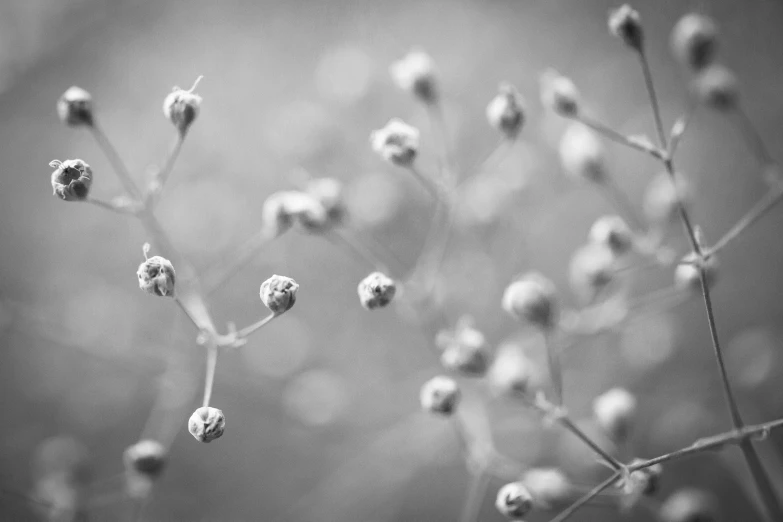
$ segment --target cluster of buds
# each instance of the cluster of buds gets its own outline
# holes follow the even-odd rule
[[[195,439],[201,442],[208,443],[222,436],[225,430],[225,416],[221,410],[213,407],[204,406],[195,410],[188,422],[188,430]]]
[[[580,123],[573,122],[562,135],[559,147],[559,153],[560,159],[566,173],[579,180],[584,180],[595,183],[601,183],[605,181],[607,172],[604,146],[596,134],[590,129]]]
[[[58,160],[53,160],[48,165],[56,169],[51,176],[51,183],[53,190],[53,194],[65,201],[82,201],[86,199],[89,193],[92,182],[92,169],[87,163],[80,159],[75,159],[62,162]]]
[[[396,293],[396,282],[381,272],[373,272],[361,281],[358,286],[358,293],[361,305],[368,310],[385,307],[392,301]]]
[[[468,317],[463,317],[453,330],[441,330],[436,337],[436,345],[442,350],[441,359],[442,365],[449,370],[456,371],[467,376],[483,376],[487,370],[489,359],[489,350],[484,334],[472,326],[472,319]]]
[[[460,400],[461,394],[458,384],[452,378],[445,376],[436,376],[425,383],[422,387],[420,393],[420,403],[423,410],[430,413],[446,416],[451,415],[455,410]]]
[[[390,66],[390,71],[392,78],[399,88],[409,92],[421,101],[428,104],[432,104],[438,102],[438,88],[434,62],[428,54],[420,50],[413,50],[401,59]]]
[[[502,305],[503,309],[512,316],[520,320],[526,321],[545,330],[551,329],[555,324],[558,311],[555,286],[551,281],[538,273],[532,272],[523,276],[509,285],[503,294]]]
[[[175,272],[172,263],[168,260],[160,256],[147,257],[151,246],[146,242],[143,247],[143,252],[146,260],[140,264],[137,271],[137,276],[140,289],[146,292],[157,296],[170,297],[174,297],[175,287]]]
[[[275,315],[279,315],[287,311],[293,307],[296,301],[296,297],[299,286],[294,279],[287,277],[278,275],[274,275],[263,282],[260,287],[260,297],[264,305]]]
[[[88,91],[76,86],[72,86],[62,94],[57,103],[57,112],[61,121],[67,125],[72,126],[92,126],[94,121],[92,97]]]
[[[705,271],[704,272],[707,285],[710,289],[715,283],[718,276],[718,261],[715,254],[703,259],[690,252],[683,258],[675,269],[675,287],[681,290],[695,291],[697,292],[701,291],[701,270]]]
[[[400,119],[396,118],[392,118],[383,128],[373,131],[370,136],[370,140],[373,150],[385,160],[399,166],[406,167],[410,167],[413,163],[418,153],[420,134],[419,130],[409,125]]]
[[[606,392],[595,399],[593,405],[593,410],[596,421],[603,431],[615,441],[623,441],[627,439],[633,427],[636,415],[637,400],[630,392],[621,388],[615,388]]]
[[[183,137],[186,134],[190,126],[199,115],[202,98],[193,92],[196,88],[202,77],[198,77],[194,84],[189,90],[183,90],[178,87],[174,87],[172,91],[165,99],[163,105],[163,110],[165,117],[171,121]]]
[[[262,210],[263,227],[269,237],[278,237],[297,223],[305,231],[313,233],[323,233],[341,224],[347,212],[342,195],[342,185],[338,180],[331,178],[317,178],[309,181],[304,191],[287,190],[274,193],[265,200]]]
[[[525,122],[525,114],[524,101],[521,95],[513,85],[506,83],[500,85],[498,94],[491,100],[486,109],[486,116],[491,126],[504,134],[507,138],[512,139],[516,137],[522,128]]]
[[[540,92],[542,105],[552,111],[562,116],[572,118],[578,116],[580,109],[580,94],[574,82],[569,78],[562,75],[553,69],[549,69],[542,74],[540,78]]]
[[[509,519],[519,519],[529,513],[532,509],[534,504],[533,497],[523,482],[519,481],[506,484],[500,488],[497,495],[495,505],[498,511]]]
[[[126,470],[129,473],[137,474],[150,479],[154,479],[159,477],[163,471],[166,465],[168,454],[165,447],[160,443],[154,440],[148,439],[144,439],[126,448],[123,457]]]

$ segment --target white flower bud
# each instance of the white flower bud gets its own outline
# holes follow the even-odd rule
[[[276,315],[281,314],[292,308],[296,301],[296,296],[299,286],[294,279],[287,277],[278,275],[274,275],[261,284],[260,289],[260,297],[265,306]]]
[[[469,376],[481,376],[486,372],[489,358],[489,350],[484,335],[472,326],[472,319],[465,317],[459,321],[454,330],[441,330],[436,337],[436,344],[442,349],[441,362],[445,368],[462,373]]]
[[[563,472],[556,468],[533,468],[526,471],[522,478],[522,482],[531,494],[535,505],[543,509],[549,509],[554,505],[567,499],[571,493],[572,487],[568,479]]]
[[[513,85],[504,83],[499,86],[499,93],[491,100],[486,109],[486,115],[490,125],[498,130],[508,137],[513,139],[519,132],[522,128],[525,122],[525,114],[524,101],[521,95]]]
[[[454,380],[445,376],[436,376],[425,383],[422,387],[420,393],[420,401],[422,409],[427,412],[446,416],[451,415],[455,410],[459,402],[461,395],[460,389]]]
[[[616,256],[621,256],[629,252],[634,247],[634,236],[632,231],[625,221],[619,216],[615,215],[611,215],[601,217],[594,223],[589,232],[589,240],[595,244],[602,245],[609,249]]]
[[[431,57],[423,51],[415,50],[410,52],[404,57],[390,66],[391,76],[398,87],[411,93],[425,103],[435,103],[438,98],[438,89],[434,63]]]
[[[87,198],[92,182],[92,169],[87,163],[80,159],[62,161],[54,160],[49,163],[49,166],[56,169],[51,176],[51,183],[53,190],[53,194],[65,201],[81,201]]]
[[[502,301],[502,306],[505,311],[517,319],[527,321],[542,328],[548,329],[554,326],[557,312],[556,290],[552,282],[540,274],[531,272],[512,283],[505,290]]]
[[[208,443],[222,436],[225,430],[225,418],[223,412],[217,408],[209,407],[199,407],[192,415],[189,420],[188,425],[189,431],[198,441]]]
[[[561,139],[559,147],[559,153],[562,165],[567,173],[576,178],[596,183],[604,182],[606,175],[605,154],[603,144],[594,132],[580,123],[574,122],[567,128]]]
[[[574,291],[585,299],[592,299],[597,293],[608,285],[613,279],[615,271],[615,257],[611,250],[602,244],[590,243],[575,251],[570,263],[569,277],[571,285]]]
[[[712,19],[704,15],[691,13],[684,16],[679,20],[672,31],[670,41],[673,54],[683,65],[694,71],[698,71],[711,64],[716,53],[718,42],[718,28]]]
[[[137,275],[140,289],[148,293],[159,296],[174,297],[175,285],[175,272],[173,266],[170,261],[160,256],[147,257],[150,247],[147,242],[143,248],[145,257],[145,261],[141,263],[137,271]]]
[[[396,284],[391,278],[380,272],[373,272],[360,282],[358,286],[358,293],[360,301],[363,307],[369,310],[385,307],[391,302],[395,295],[396,291]]]
[[[691,188],[681,175],[676,176],[676,185],[672,182],[671,178],[667,172],[660,172],[651,181],[645,190],[643,198],[643,206],[644,214],[650,222],[659,225],[667,224],[679,218],[678,204],[680,200],[687,206],[691,197]]]
[[[573,117],[577,115],[579,111],[580,99],[580,94],[572,80],[566,77],[561,75],[555,70],[549,69],[542,74],[540,78],[540,89],[541,99],[543,106],[564,117]]]
[[[643,42],[643,30],[639,13],[629,5],[625,4],[618,8],[611,11],[608,21],[608,26],[611,34],[624,41],[625,44],[638,51],[642,50]]]
[[[522,482],[513,482],[507,484],[500,488],[498,492],[495,505],[499,512],[510,519],[517,519],[522,517],[529,513],[533,507],[533,498],[531,494]]]
[[[341,182],[333,178],[316,178],[309,181],[306,189],[306,193],[316,200],[325,210],[329,226],[335,226],[340,224],[344,220],[347,210],[343,197],[343,186]]]
[[[535,363],[526,356],[519,347],[513,344],[505,344],[500,346],[487,375],[490,387],[494,394],[500,396],[523,397],[529,393],[532,381],[535,375]]]
[[[92,126],[94,122],[92,96],[88,92],[81,88],[76,86],[72,86],[62,94],[57,103],[57,112],[60,120],[64,123],[70,126],[82,126],[80,125]]]
[[[713,495],[705,491],[689,488],[678,490],[667,498],[661,507],[660,512],[660,518],[661,522],[717,522],[718,518],[719,508],[717,500]]]
[[[706,105],[714,109],[721,111],[726,111],[732,109],[736,106],[739,97],[738,84],[736,77],[733,72],[724,66],[716,64],[713,64],[701,70],[694,81],[693,87],[699,99]]]
[[[199,114],[202,98],[193,92],[196,88],[202,77],[198,77],[191,89],[186,91],[175,86],[172,91],[165,99],[163,105],[163,110],[164,114],[175,126],[182,135],[186,133]]]
[[[675,287],[681,290],[687,290],[697,292],[701,292],[701,283],[700,270],[698,266],[699,262],[695,255],[692,253],[685,256],[678,265],[675,270]],[[712,288],[717,280],[718,274],[718,261],[716,256],[712,255],[701,263],[705,271],[706,281],[709,288]]]
[[[637,401],[635,397],[625,389],[619,388],[615,388],[608,391],[596,398],[593,404],[593,410],[597,422],[604,432],[615,440],[620,441],[627,438],[634,423],[637,405]]]
[[[419,147],[419,130],[409,125],[397,118],[393,118],[381,129],[376,130],[371,133],[370,139],[373,150],[383,158],[388,161],[396,165],[406,167],[412,165],[417,155]]]
[[[625,493],[634,497],[654,495],[659,489],[660,485],[660,478],[663,470],[660,464],[655,465],[631,472],[622,486]],[[645,460],[636,458],[630,464],[631,466],[638,465]]]
[[[137,473],[152,479],[157,478],[164,470],[168,456],[165,447],[159,442],[149,439],[144,439],[126,448],[123,457],[126,470],[132,473]]]

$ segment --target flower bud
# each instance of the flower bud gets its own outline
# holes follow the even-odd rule
[[[513,482],[507,484],[500,488],[498,492],[495,505],[499,512],[510,519],[517,519],[523,517],[533,508],[533,498],[531,494],[522,482]]]
[[[608,21],[608,26],[612,35],[623,40],[626,45],[640,52],[643,45],[643,30],[639,13],[629,5],[626,4],[616,9],[611,11]]]
[[[408,91],[425,103],[435,103],[438,98],[438,90],[433,59],[423,51],[415,50],[390,66],[390,72],[393,79],[399,88]]]
[[[535,370],[534,362],[523,353],[520,347],[514,344],[508,343],[499,347],[488,373],[488,379],[491,390],[497,396],[523,397],[529,393]]]
[[[190,418],[188,424],[189,431],[198,441],[208,443],[222,436],[225,430],[225,418],[223,412],[216,408],[204,406],[197,409]]]
[[[615,271],[615,257],[611,250],[602,244],[594,243],[589,243],[576,251],[571,259],[569,272],[571,285],[575,292],[586,299],[593,299],[598,292],[606,287],[613,279]]]
[[[660,484],[660,478],[663,470],[660,464],[655,465],[631,472],[622,486],[625,493],[632,496],[653,495],[659,490]],[[637,458],[630,463],[631,466],[637,465],[645,461]]]
[[[425,383],[422,387],[420,393],[420,401],[422,409],[427,412],[447,416],[452,414],[458,405],[461,395],[460,389],[454,380],[445,376],[436,376]]]
[[[660,508],[660,518],[661,522],[717,522],[719,506],[716,498],[711,494],[705,491],[688,488],[677,491],[669,496]]]
[[[92,182],[92,169],[87,163],[80,159],[62,161],[54,160],[49,163],[49,166],[56,169],[51,176],[51,182],[53,190],[53,194],[65,201],[82,201],[87,198]]]
[[[714,109],[721,111],[726,111],[734,108],[738,101],[739,96],[737,80],[733,72],[724,66],[715,64],[707,67],[700,71],[694,82],[693,87],[699,99],[706,105]]]
[[[546,330],[553,327],[555,322],[557,309],[556,296],[556,290],[552,282],[540,274],[531,272],[509,285],[505,290],[502,301],[502,306],[505,311],[517,319],[527,321]]]
[[[261,284],[260,289],[260,297],[265,306],[276,315],[281,314],[292,308],[296,301],[296,296],[299,286],[294,280],[288,277],[278,275],[274,275]]]
[[[562,136],[559,147],[559,153],[562,165],[567,173],[575,178],[597,183],[603,182],[606,177],[604,146],[594,132],[580,123],[572,123]]]
[[[554,505],[567,499],[571,492],[572,487],[569,481],[563,472],[556,468],[531,468],[523,476],[521,481],[532,495],[535,505],[543,509],[549,509]]]
[[[126,448],[123,457],[126,470],[143,475],[149,478],[157,478],[161,474],[165,467],[167,459],[167,451],[161,443],[150,439],[144,439]]]
[[[262,209],[262,220],[264,229],[269,231],[269,235],[276,237],[288,230],[293,224],[295,219],[302,214],[310,214],[311,217],[317,215],[316,211],[307,211],[308,206],[309,208],[317,207],[315,200],[309,196],[297,191],[281,191],[272,194],[265,200]]]
[[[572,80],[566,77],[561,75],[553,69],[550,69],[541,75],[540,82],[541,99],[543,106],[564,117],[573,117],[577,115],[579,111],[580,99],[580,94]]]
[[[57,112],[59,117],[62,122],[70,126],[79,126],[81,125],[92,126],[94,121],[93,112],[92,96],[88,92],[81,88],[76,86],[72,86],[62,94],[57,103]]]
[[[306,189],[306,193],[316,200],[325,210],[328,222],[332,226],[339,225],[344,219],[347,213],[347,208],[343,198],[343,188],[342,184],[339,180],[332,178],[317,178],[309,181]]]
[[[170,261],[160,256],[147,257],[151,246],[147,242],[143,248],[145,257],[145,261],[141,263],[137,271],[137,275],[139,282],[139,287],[146,292],[158,296],[163,296],[174,297],[175,283],[175,272],[173,266]]]
[[[360,282],[358,286],[358,293],[362,306],[369,310],[385,307],[391,302],[395,295],[396,291],[396,284],[392,279],[380,272],[373,272]]]
[[[596,398],[593,404],[593,409],[596,420],[598,424],[606,434],[616,441],[621,441],[627,438],[634,423],[637,405],[636,398],[626,390],[621,388],[615,388],[608,391]]]
[[[524,101],[521,95],[513,85],[504,83],[499,86],[499,93],[491,100],[486,109],[486,115],[490,125],[500,131],[507,137],[513,139],[519,132],[522,128],[525,122],[525,118]]]
[[[172,91],[165,99],[163,105],[163,110],[164,114],[175,126],[182,136],[186,133],[199,114],[202,98],[193,92],[196,88],[202,77],[198,77],[191,89],[186,91],[175,86]]]
[[[373,150],[383,158],[388,161],[396,165],[406,167],[411,166],[417,155],[419,146],[419,130],[409,125],[397,118],[393,118],[381,129],[373,131],[370,136],[370,140]]]
[[[718,262],[716,256],[713,255],[706,259],[700,262],[695,255],[692,253],[685,256],[678,265],[675,270],[675,287],[681,290],[688,290],[696,292],[701,292],[701,279],[699,265],[704,268],[706,280],[708,287],[712,288],[717,280],[718,272]]]
[[[691,197],[691,191],[690,187],[681,175],[676,176],[676,186],[667,172],[661,172],[654,177],[645,190],[643,198],[643,211],[648,220],[654,224],[661,225],[670,223],[680,217],[678,208],[680,200],[686,207]]]
[[[589,232],[589,240],[595,244],[602,245],[609,249],[616,256],[622,256],[631,250],[634,245],[634,236],[632,231],[625,221],[619,216],[615,215],[601,217],[594,223]]]
[[[717,26],[712,19],[706,16],[692,13],[684,16],[679,20],[672,31],[670,41],[673,54],[683,65],[694,71],[698,71],[711,64],[716,53],[718,32]]]
[[[472,320],[468,317],[462,317],[453,330],[441,330],[436,337],[436,345],[443,350],[441,357],[441,362],[445,368],[471,376],[482,376],[486,371],[488,366],[489,352],[484,335],[472,326]]]

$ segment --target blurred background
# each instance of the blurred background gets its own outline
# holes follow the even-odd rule
[[[141,184],[164,159],[176,133],[161,111],[162,100],[175,84],[187,89],[200,74],[203,103],[158,213],[176,243],[199,269],[220,261],[260,227],[262,201],[274,191],[297,188],[305,173],[344,181],[350,216],[346,234],[383,243],[409,270],[422,247],[433,204],[409,174],[384,163],[369,149],[368,134],[395,115],[422,129],[422,170],[435,168],[434,142],[423,107],[392,84],[387,66],[416,46],[435,58],[443,88],[445,116],[460,176],[466,176],[500,141],[483,114],[500,81],[514,83],[528,102],[528,123],[503,166],[481,174],[465,193],[440,280],[442,309],[451,322],[468,313],[494,346],[529,337],[499,308],[503,288],[520,272],[537,269],[555,281],[566,306],[579,305],[568,283],[569,261],[595,219],[611,211],[605,198],[591,186],[575,183],[562,173],[556,150],[566,123],[540,108],[537,77],[550,66],[573,78],[594,114],[624,133],[654,133],[637,61],[606,29],[606,14],[617,2],[598,0],[259,1],[5,0],[0,3],[0,274],[0,394],[7,425],[0,435],[0,520],[39,520],[41,508],[26,498],[63,459],[88,459],[92,520],[125,520],[131,504],[122,498],[122,451],[143,433],[171,442],[171,462],[144,511],[144,520],[242,521],[259,520],[340,521],[457,520],[469,478],[451,424],[419,413],[418,390],[423,381],[442,371],[432,353],[432,335],[392,308],[368,314],[357,302],[356,285],[373,267],[321,237],[292,232],[273,242],[209,302],[217,323],[249,324],[264,313],[257,286],[275,272],[295,278],[301,287],[296,307],[219,361],[213,404],[226,412],[227,434],[210,445],[198,444],[185,430],[188,416],[200,403],[205,358],[192,327],[171,302],[140,293],[134,276],[147,238],[137,221],[87,205],[67,204],[51,196],[49,160],[81,157],[94,168],[93,194],[109,199],[122,188],[87,131],[67,129],[57,119],[55,100],[73,84],[93,93],[98,119]],[[617,332],[582,339],[565,353],[566,394],[571,412],[590,430],[591,401],[608,388],[625,385],[639,398],[640,421],[633,438],[633,456],[653,457],[729,427],[701,301],[696,297],[674,307],[626,320]],[[783,337],[781,210],[777,209],[724,252],[713,300],[730,370],[748,423],[783,417],[781,341]],[[779,126],[783,112],[783,3],[775,0],[718,1],[638,0],[667,127],[688,107],[688,86],[667,45],[670,28],[689,9],[709,14],[722,26],[721,57],[740,77],[743,105],[778,160],[783,157]],[[765,191],[757,162],[733,126],[722,115],[699,111],[682,144],[678,163],[695,190],[693,215],[708,240],[718,239]],[[538,415],[511,401],[495,399],[476,381],[466,383],[466,416],[477,425],[490,424],[495,446],[528,466],[561,466],[581,486],[595,485],[603,473],[570,435],[541,425]],[[725,520],[756,520],[742,456],[732,450],[667,465],[660,498],[682,486],[699,486],[720,495]],[[658,165],[643,155],[607,143],[611,173],[636,205]],[[672,285],[672,270],[649,270],[628,277],[634,296]],[[783,488],[780,434],[758,446],[780,492]],[[612,503],[602,502],[579,513],[573,520],[621,519]],[[499,481],[492,482],[481,511],[483,520],[502,520],[492,505]],[[629,519],[652,520],[652,514],[640,508]],[[528,520],[548,520],[554,513],[538,512]]]

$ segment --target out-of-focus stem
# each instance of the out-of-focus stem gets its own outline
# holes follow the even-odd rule
[[[643,73],[645,85],[651,106],[656,130],[658,136],[660,148],[667,151],[668,147],[666,133],[663,125],[661,113],[657,96],[655,89],[651,71],[646,53],[643,47],[639,50],[638,55]]]
[[[491,476],[482,468],[470,473],[470,480],[468,485],[467,492],[460,516],[460,522],[478,522],[481,513],[481,509],[490,483]]]
[[[206,372],[203,405],[204,407],[208,407],[210,403],[213,387],[217,361],[218,351],[216,343],[214,341],[210,341],[207,346]]]
[[[583,496],[566,509],[561,512],[553,519],[549,522],[563,522],[572,516],[577,511],[606,489],[613,485],[620,478],[621,474],[619,471],[615,471],[612,475],[596,486],[589,492]]]
[[[276,238],[278,234],[274,234],[263,228],[260,232],[252,236],[232,252],[230,256],[226,257],[217,263],[211,266],[205,273],[203,277],[203,285],[205,294],[210,295],[220,288],[254,258],[262,248]]]
[[[554,345],[552,332],[548,331],[542,331],[547,357],[548,368],[555,396],[555,402],[559,407],[564,403],[563,389],[563,383],[562,368],[559,356]]]
[[[342,246],[347,250],[349,254],[354,254],[372,268],[385,274],[390,275],[387,265],[379,259],[367,248],[361,243],[348,235],[343,233],[339,230],[331,230],[329,236],[333,242]]]
[[[711,247],[706,250],[704,254],[706,258],[714,255],[724,248],[742,233],[746,229],[756,222],[783,199],[783,186],[769,191],[728,231]]]
[[[164,188],[173,170],[175,164],[178,158],[185,140],[186,133],[177,133],[177,138],[168,155],[165,163],[163,167],[158,173],[155,180],[155,193],[149,203],[152,207],[156,204],[159,198],[160,194]]]
[[[651,145],[647,146],[626,136],[621,133],[616,131],[607,125],[598,121],[587,115],[578,115],[574,119],[607,138],[617,143],[648,154],[659,160],[662,156],[662,152],[658,149]]]
[[[114,169],[116,174],[129,196],[136,200],[141,200],[141,194],[124,163],[116,150],[100,126],[95,122],[90,128],[94,138]]]

